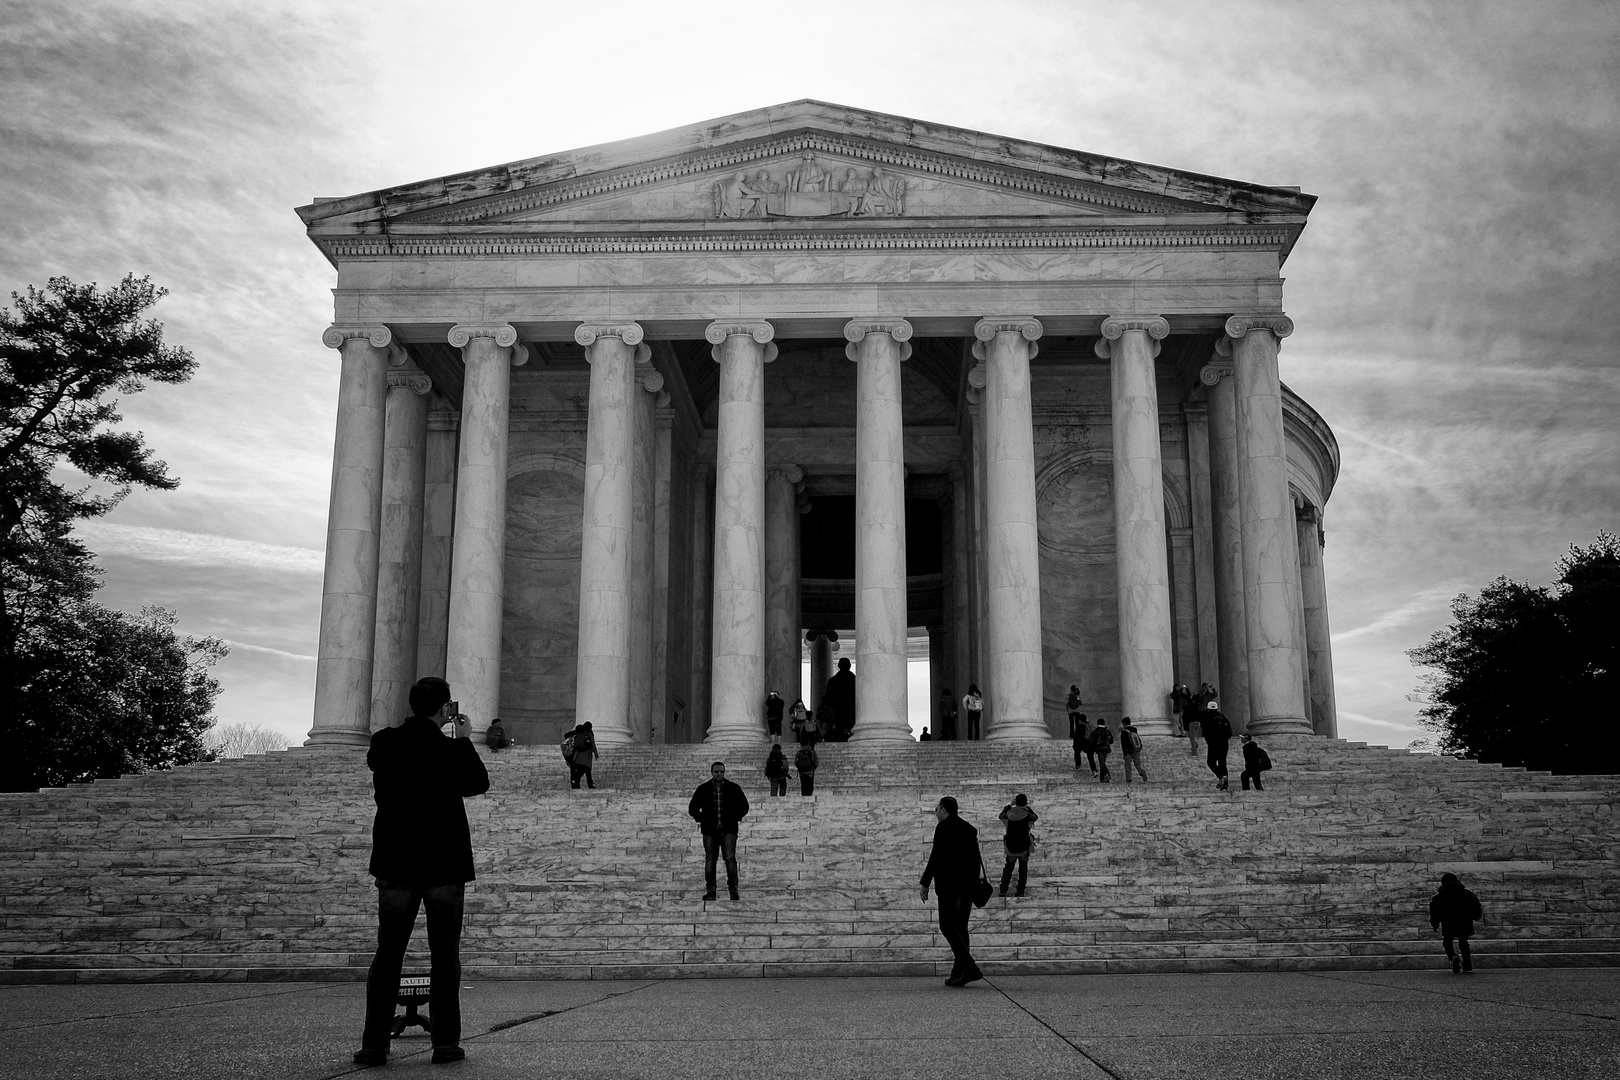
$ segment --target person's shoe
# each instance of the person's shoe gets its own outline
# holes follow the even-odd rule
[[[1015,897],[1018,898],[1024,897],[1026,891],[1022,888],[1020,888],[1015,891]]]
[[[707,901],[714,901],[718,898],[715,890],[711,889],[703,895],[702,900]]]
[[[729,891],[729,898],[733,901],[738,901],[740,898],[738,889],[732,887]]]
[[[965,986],[969,983],[981,980],[985,977],[982,972],[976,968],[962,977],[961,982],[957,985]]]
[[[944,985],[950,987],[958,987],[962,985],[962,976],[957,974],[953,974],[944,981]]]
[[[1471,962],[1464,962],[1462,969],[1463,973],[1473,973],[1473,968]]]
[[[1226,791],[1229,787],[1228,780],[1224,778],[1220,780],[1216,786],[1217,790]]]
[[[1451,957],[1451,966],[1454,974],[1461,974],[1462,970],[1462,963],[1460,957]]]
[[[382,1066],[386,1064],[388,1053],[386,1049],[361,1048],[355,1052],[352,1059],[354,1064],[367,1067]]]
[[[999,887],[999,896],[1004,899],[1007,895],[1007,890],[1005,886]]]
[[[459,1046],[441,1046],[432,1049],[432,1064],[445,1064],[465,1060],[465,1050]]]

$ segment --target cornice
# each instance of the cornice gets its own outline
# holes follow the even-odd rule
[[[952,229],[948,227],[871,230],[758,230],[581,234],[569,232],[522,235],[503,234],[423,235],[373,234],[316,237],[334,260],[400,257],[460,257],[685,253],[940,250],[1167,248],[1286,248],[1300,226],[1133,226]]]
[[[1179,200],[1117,189],[1091,182],[1026,172],[931,151],[869,142],[812,131],[803,131],[747,143],[712,149],[650,163],[610,170],[577,179],[546,183],[533,188],[525,187],[472,202],[404,214],[394,220],[430,223],[468,223],[553,207],[567,202],[623,192],[637,187],[758,162],[764,159],[810,152],[822,152],[910,170],[918,173],[973,182],[1034,195],[1069,200],[1131,212],[1152,213],[1188,204]]]

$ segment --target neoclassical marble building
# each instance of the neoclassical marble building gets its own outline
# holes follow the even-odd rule
[[[1172,684],[1217,684],[1227,713],[1253,732],[1337,733],[1322,557],[1322,514],[1338,471],[1338,445],[1318,413],[1278,382],[1278,346],[1294,329],[1283,308],[1281,267],[1304,227],[1313,196],[805,100],[632,139],[300,207],[310,238],[337,269],[334,324],[323,337],[342,362],[312,744],[355,743],[406,714],[405,689],[421,674],[444,674],[478,730],[498,714],[521,741],[551,741],[576,720],[592,720],[600,742],[761,741],[766,688],[798,697],[803,642],[825,672],[833,633],[854,634],[859,741],[907,741],[907,633],[927,630],[933,687],[984,690],[988,739],[1033,739],[1066,733],[1063,694],[1079,681],[1090,713],[1165,733]]]

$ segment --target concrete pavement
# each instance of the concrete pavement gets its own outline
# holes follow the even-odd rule
[[[478,1078],[532,1077],[757,1080],[767,1077],[900,1078],[978,1077],[1173,1078],[1499,1078],[1620,1076],[1620,968],[1482,970],[1469,977],[1452,976],[1437,951],[1434,971],[1000,977],[955,991],[930,978],[739,979],[590,982],[478,981],[463,989],[466,1062],[431,1066],[428,1039],[417,1030],[396,1040],[389,1066],[367,1071],[350,1065],[364,1008],[360,984],[169,984],[0,987],[0,1075],[35,1080],[66,1078],[326,1078],[353,1074]]]

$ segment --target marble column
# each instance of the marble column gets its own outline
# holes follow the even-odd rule
[[[364,745],[369,743],[384,452],[387,356],[392,333],[384,326],[334,326],[323,332],[323,344],[340,351],[341,364],[320,626],[313,723],[305,745]]]
[[[740,745],[764,744],[765,658],[765,516],[764,365],[777,357],[773,326],[764,321],[716,321],[704,331],[720,370],[717,416],[717,456],[714,555],[711,721],[706,741]]]
[[[1288,489],[1280,383],[1278,372],[1278,341],[1292,332],[1293,324],[1285,315],[1231,316],[1225,323],[1234,363],[1245,601],[1247,628],[1251,734],[1311,733],[1302,698],[1304,667],[1298,644],[1301,637],[1297,540],[1293,502]]]
[[[1209,465],[1217,637],[1220,682],[1213,682],[1219,692],[1221,709],[1239,731],[1245,730],[1249,717],[1247,626],[1243,584],[1243,555],[1236,398],[1228,349],[1226,357],[1218,354],[1201,370],[1200,378],[1207,390],[1209,425]]]
[[[1022,317],[982,318],[975,326],[974,356],[982,362],[982,406],[985,423],[984,476],[986,619],[990,650],[987,659],[988,686],[980,686],[994,697],[985,737],[991,740],[1050,739],[1044,708],[1038,538],[1030,368],[1043,328],[1036,319]]]
[[[780,694],[788,707],[800,696],[801,656],[799,617],[799,564],[798,560],[799,490],[805,473],[795,464],[772,468],[767,474],[765,493],[766,640],[767,644],[766,687]]]
[[[944,690],[955,690],[947,676],[950,641],[950,634],[944,626],[927,626],[926,631],[928,640],[929,672],[928,726],[936,739],[942,734],[943,728],[940,716],[940,703]],[[959,725],[960,730],[966,725]]]
[[[1323,556],[1324,538],[1321,509],[1307,504],[1298,514],[1297,533],[1307,669],[1309,719],[1316,735],[1337,739],[1336,706]]]
[[[1182,406],[1186,432],[1192,524],[1192,556],[1196,637],[1196,671],[1183,671],[1180,680],[1196,690],[1200,682],[1207,681],[1219,688],[1221,682],[1218,649],[1219,639],[1215,590],[1213,515],[1210,479],[1210,446],[1207,402],[1188,402]]]
[[[901,365],[910,355],[911,324],[897,319],[852,319],[844,328],[846,356],[857,364],[856,415],[856,723],[851,742],[909,743],[907,656],[907,593]]]
[[[632,562],[633,552],[636,362],[648,353],[641,326],[632,322],[618,325],[583,324],[574,332],[591,369],[589,393],[581,542],[581,565],[575,723],[591,722],[597,742],[604,747],[631,743]]]
[[[426,460],[427,396],[433,387],[428,376],[419,370],[407,368],[389,371],[386,414],[375,653],[373,671],[372,731],[397,724],[409,715],[408,693],[416,678],[422,573],[423,517]],[[391,361],[405,362],[402,350]]]
[[[691,541],[689,624],[691,659],[691,699],[686,719],[683,723],[683,741],[700,742],[712,719],[709,697],[711,672],[709,651],[712,639],[713,596],[712,591],[714,566],[712,552],[714,533],[712,517],[712,468],[704,464],[694,464],[690,475]]]
[[[638,350],[635,380],[641,392],[632,394],[633,446],[633,477],[630,592],[630,641],[628,726],[632,741],[645,744],[652,738],[652,728],[662,711],[662,704],[654,705],[654,540],[656,447],[655,406],[663,391],[663,376],[652,366],[650,349],[644,345]]]
[[[952,606],[953,643],[953,667],[950,686],[957,701],[966,693],[968,685],[977,678],[974,668],[972,639],[974,623],[973,576],[970,567],[974,557],[972,553],[970,491],[964,470],[959,463],[952,463],[952,540],[953,586],[949,600]]]
[[[459,413],[443,406],[444,400],[436,395],[436,404],[429,412],[427,425],[421,561],[422,566],[418,644],[417,677],[445,675],[455,508],[455,486],[458,456]]]
[[[832,657],[837,648],[837,631],[811,630],[805,635],[810,647],[810,685],[806,703],[811,710],[819,709],[826,684],[832,673]]]
[[[516,330],[509,325],[455,325],[449,331],[448,342],[462,352],[464,369],[445,679],[475,733],[485,730],[499,711],[501,671],[510,378],[510,368],[527,361],[527,350],[516,343]]]
[[[1164,518],[1164,500],[1157,393],[1154,362],[1168,329],[1167,321],[1155,315],[1105,318],[1096,347],[1097,355],[1110,360],[1120,679],[1123,714],[1131,717],[1142,734],[1169,734],[1168,697],[1174,682],[1174,633],[1171,616],[1169,567]]]

